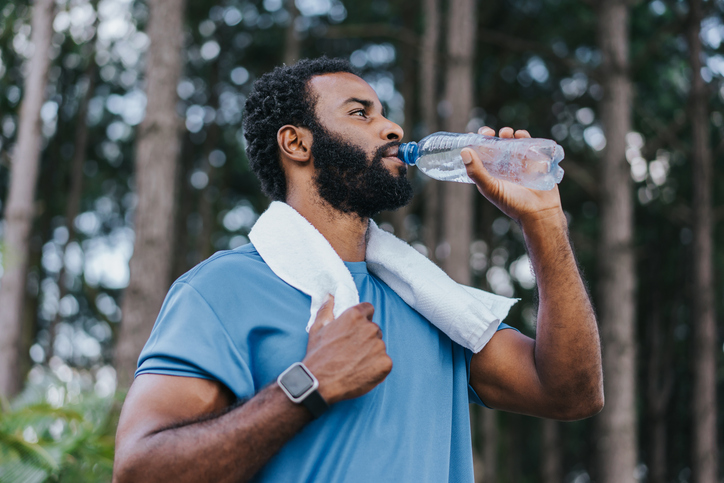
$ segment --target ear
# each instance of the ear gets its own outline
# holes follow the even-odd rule
[[[306,128],[289,125],[285,125],[280,128],[277,134],[277,141],[281,154],[285,157],[297,163],[306,163],[310,161],[311,157],[311,149],[312,135],[310,131]]]

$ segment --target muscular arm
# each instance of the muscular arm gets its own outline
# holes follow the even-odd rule
[[[116,455],[114,465],[114,482],[199,481],[232,482],[248,481],[281,447],[313,418],[304,406],[293,404],[275,383],[262,390],[243,405],[222,413],[232,403],[233,397],[224,386],[216,382],[193,378],[156,375],[141,375],[135,381],[124,404],[116,439]],[[365,394],[382,381],[392,368],[379,328],[371,321],[374,308],[365,302],[349,309],[331,324],[333,303],[331,298],[320,310],[310,333],[304,363],[319,380],[319,391],[329,404]]]
[[[492,407],[543,417],[565,420],[579,419],[593,415],[602,409],[603,397],[600,346],[596,320],[587,291],[582,280],[568,239],[567,222],[561,208],[557,188],[547,192],[530,190],[492,178],[485,171],[474,152],[470,151],[468,172],[478,185],[480,191],[503,211],[520,223],[537,280],[539,301],[536,336],[535,341],[511,330],[499,331],[480,353],[474,355],[471,361],[471,384],[483,401]],[[512,137],[512,130],[501,132],[501,136]],[[530,137],[524,132],[519,137]]]
[[[128,394],[119,423],[114,474],[114,481],[157,481],[194,482],[201,481],[236,482],[249,480],[274,453],[313,417],[306,409],[291,402],[277,385],[273,384],[264,389],[243,405],[219,415],[231,402],[228,391],[218,383],[201,379],[148,374],[139,376]]]

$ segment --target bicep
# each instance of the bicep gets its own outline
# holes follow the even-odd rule
[[[548,409],[549,402],[539,379],[535,361],[535,341],[528,337],[514,330],[499,330],[480,352],[473,355],[470,366],[470,384],[484,403],[489,407],[513,412],[538,416],[549,414]]]
[[[143,374],[136,378],[125,400],[118,425],[117,438],[117,446],[121,448],[126,445],[134,445],[145,437],[167,428],[208,415],[219,412],[234,402],[234,396],[223,384],[208,379],[151,374]]]

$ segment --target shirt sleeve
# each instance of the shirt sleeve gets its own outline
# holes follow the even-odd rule
[[[185,282],[175,282],[167,295],[148,341],[140,354],[136,376],[143,374],[156,374],[202,378],[221,382],[241,399],[251,397],[255,392],[254,382],[250,371],[248,354],[243,354],[234,343],[213,308],[194,287]]]
[[[480,398],[469,382],[470,378],[470,365],[473,354],[473,352],[466,348],[465,350],[466,366],[468,377],[468,391],[469,403],[474,403],[490,409]],[[511,329],[520,332],[519,330],[501,321],[496,331],[507,329]]]

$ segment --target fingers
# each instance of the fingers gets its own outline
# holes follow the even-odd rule
[[[334,319],[333,308],[334,310],[334,295],[328,294],[325,299],[322,305],[317,313],[314,323],[310,329],[310,332],[317,330],[326,325]]]
[[[355,311],[373,325],[376,330],[377,337],[382,339],[382,332],[378,324],[374,323],[372,319],[374,314],[375,309],[373,305],[367,302],[364,302],[359,304],[348,309],[350,311]],[[341,318],[345,314],[342,314]]]
[[[373,305],[367,302],[363,302],[351,308],[358,310],[365,318],[371,321],[374,314],[374,310],[375,310]]]
[[[382,338],[382,332],[378,325],[372,321],[374,313],[374,305],[364,302],[349,308],[343,312],[337,320],[351,322],[355,320],[360,321],[362,317],[374,325],[376,329],[378,338]],[[309,331],[310,335],[319,331],[325,326],[335,319],[333,311],[334,309],[334,295],[328,294],[317,313],[315,321]]]
[[[502,138],[513,138],[514,136],[514,130],[509,127],[505,127],[499,130],[499,137]]]
[[[514,130],[509,127],[503,127],[499,132],[499,138],[531,138],[530,133],[526,130]],[[483,126],[478,130],[478,134],[489,136],[495,136],[495,131],[491,128],[487,126]]]
[[[332,294],[328,294],[317,313],[314,323],[310,331],[324,326],[335,319],[333,311],[335,298]],[[367,302],[363,302],[348,309],[339,317],[341,318],[351,311],[356,311],[357,313],[371,322],[375,310],[373,305]]]

